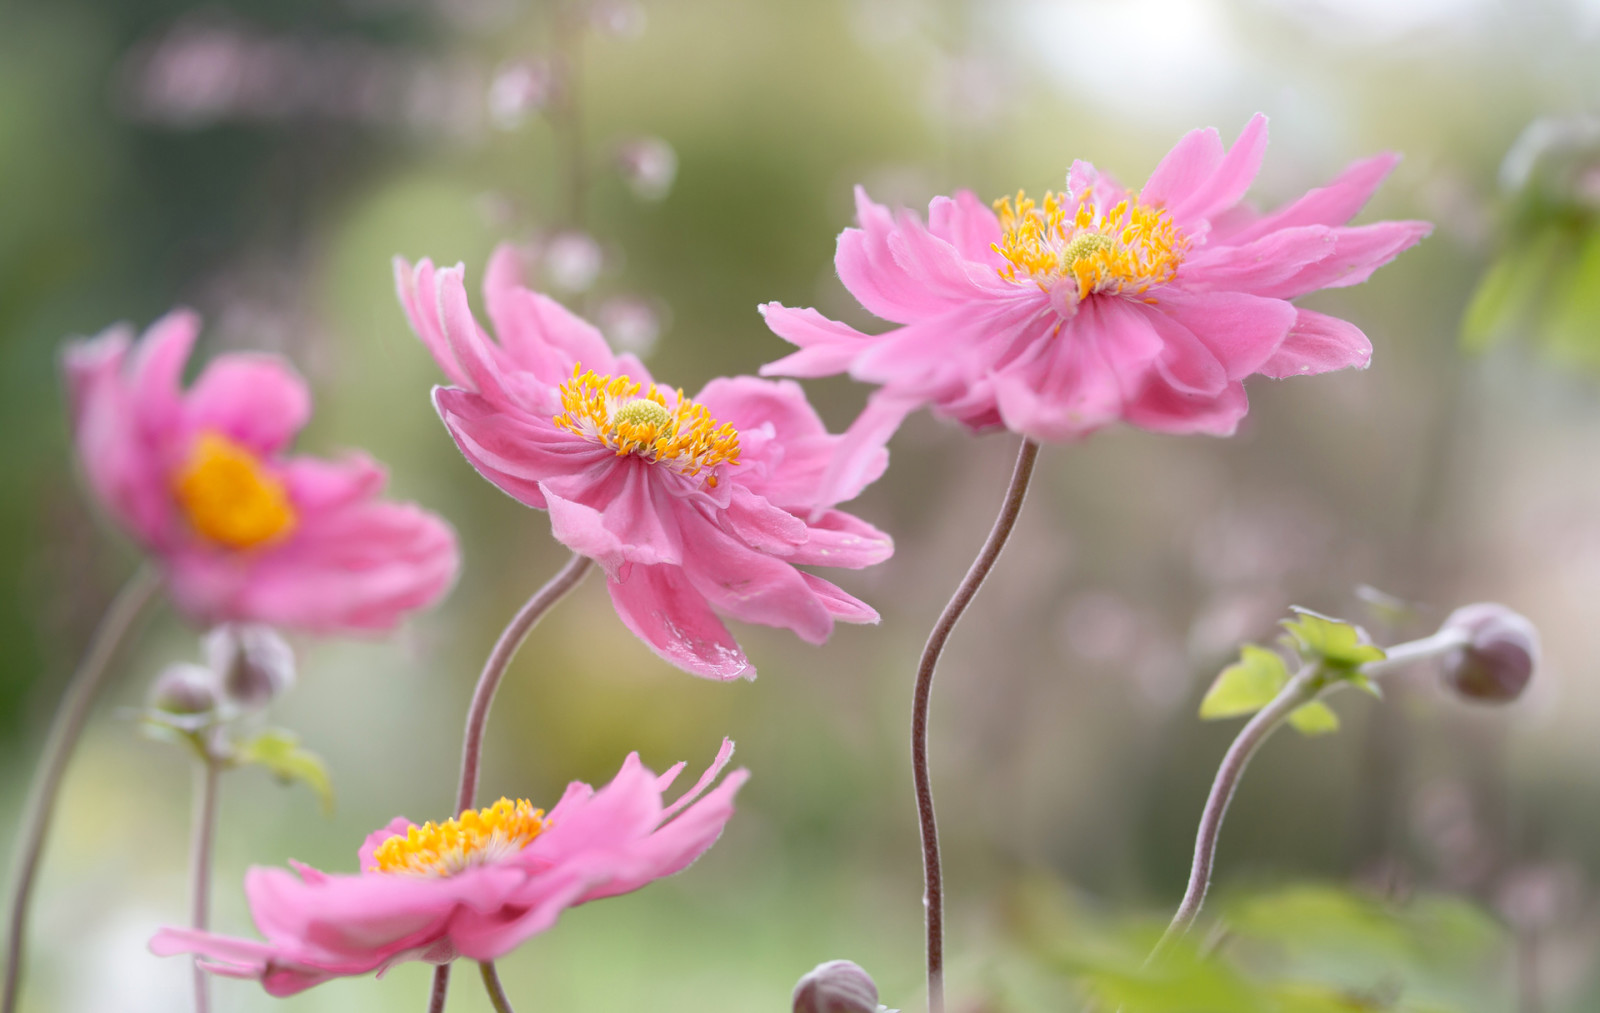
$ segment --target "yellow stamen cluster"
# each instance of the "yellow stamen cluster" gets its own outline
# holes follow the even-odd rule
[[[195,530],[209,540],[236,550],[247,550],[281,538],[294,528],[297,518],[283,482],[265,468],[255,454],[233,440],[213,432],[205,432],[194,443],[187,462],[174,479],[173,490],[177,501]]]
[[[1073,207],[1070,194],[1047,192],[1041,206],[1020,191],[1015,198],[1002,198],[994,203],[1003,231],[1002,242],[992,247],[1008,262],[998,270],[1002,278],[1014,282],[1033,281],[1048,292],[1064,279],[1075,281],[1079,300],[1097,291],[1138,295],[1173,278],[1187,249],[1187,240],[1163,210],[1140,204],[1132,194],[1104,212],[1086,195]]]
[[[378,872],[448,877],[467,868],[509,856],[525,847],[548,827],[544,811],[533,807],[529,801],[501,798],[492,806],[478,810],[466,810],[457,818],[438,824],[432,822],[410,827],[406,835],[390,837],[376,849],[372,857]]]
[[[640,384],[625,375],[611,376],[598,375],[575,364],[573,376],[559,388],[564,411],[552,419],[557,426],[613,449],[619,457],[631,454],[666,465],[689,477],[723,464],[738,465],[739,434],[731,424],[717,422],[704,407],[684,397],[681,389],[677,391],[674,405],[669,406],[667,399],[653,384],[641,395]],[[718,480],[714,472],[705,478],[707,486],[715,487]]]

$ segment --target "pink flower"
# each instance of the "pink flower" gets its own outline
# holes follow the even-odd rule
[[[550,512],[552,532],[564,545],[602,564],[613,603],[626,626],[664,659],[694,674],[719,679],[754,676],[754,670],[714,609],[746,622],[788,628],[810,643],[823,643],[836,621],[877,622],[875,610],[798,565],[864,567],[889,558],[891,538],[834,505],[851,498],[883,472],[888,458],[880,446],[857,456],[852,469],[824,486],[842,439],[828,433],[797,384],[740,377],[713,380],[693,398],[658,387],[633,355],[614,355],[596,329],[544,295],[520,287],[517,254],[503,247],[491,261],[485,285],[486,308],[500,338],[494,342],[476,324],[468,305],[461,269],[396,261],[397,290],[414,328],[455,386],[435,389],[435,405],[461,451],[482,475],[522,503]]]
[[[715,760],[691,790],[664,808],[662,795],[683,768],[681,762],[658,778],[631,753],[612,782],[598,791],[574,781],[548,815],[526,802],[505,800],[440,824],[417,825],[400,817],[368,837],[361,850],[359,875],[329,875],[295,862],[293,871],[256,867],[247,872],[245,887],[254,920],[266,943],[180,928],[164,928],[149,944],[156,955],[198,954],[204,968],[226,976],[258,980],[272,996],[289,996],[332,978],[379,972],[410,959],[439,964],[459,958],[494,960],[552,926],[565,908],[631,891],[686,868],[714,843],[733,811],[733,799],[748,773],[738,769],[700,799],[731,757],[734,745],[726,739]]]
[[[763,368],[762,373],[809,377],[842,373],[883,386],[854,430],[867,446],[886,437],[907,413],[923,403],[977,431],[1003,426],[1037,440],[1072,440],[1119,420],[1159,432],[1232,434],[1248,407],[1242,379],[1253,374],[1283,377],[1368,365],[1371,342],[1351,323],[1294,306],[1290,300],[1319,289],[1355,285],[1431,231],[1429,223],[1405,220],[1346,227],[1398,159],[1388,153],[1357,162],[1331,183],[1266,216],[1241,203],[1266,150],[1266,119],[1258,114],[1228,151],[1214,129],[1190,132],[1158,165],[1141,192],[1127,191],[1083,161],[1073,163],[1065,193],[996,202],[997,215],[968,192],[932,200],[926,225],[908,211],[893,215],[857,189],[858,227],[841,233],[835,263],[842,282],[869,312],[901,326],[870,336],[808,309],[762,306],[769,327],[801,349]]]
[[[378,500],[386,478],[378,463],[355,452],[335,461],[285,455],[285,448],[310,415],[310,397],[303,381],[281,359],[259,354],[228,354],[212,360],[187,392],[179,384],[200,324],[193,312],[175,311],[154,324],[136,344],[125,326],[68,347],[64,357],[76,446],[91,489],[113,520],[158,561],[177,607],[196,622],[254,621],[315,632],[391,629],[406,613],[437,601],[453,582],[459,560],[453,531],[440,518],[416,506]]]

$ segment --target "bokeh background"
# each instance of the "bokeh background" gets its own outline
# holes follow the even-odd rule
[[[1197,813],[1235,723],[1199,723],[1197,699],[1243,639],[1265,640],[1292,602],[1363,621],[1384,642],[1428,632],[1454,604],[1498,598],[1529,614],[1545,634],[1545,665],[1523,701],[1494,711],[1454,702],[1421,670],[1376,700],[1338,697],[1339,735],[1273,740],[1247,776],[1222,840],[1216,897],[1239,931],[1227,957],[1249,974],[1302,973],[1333,984],[1350,1009],[1574,1011],[1600,1009],[1600,466],[1600,241],[1591,241],[1600,186],[1580,116],[1600,108],[1600,6],[1590,0],[1116,0],[1048,3],[1029,0],[273,0],[6,0],[0,27],[0,812],[17,813],[51,711],[91,628],[135,559],[86,502],[70,456],[56,358],[64,339],[189,303],[207,317],[203,352],[263,347],[292,357],[318,396],[304,450],[362,446],[390,465],[394,491],[444,513],[461,532],[465,569],[450,600],[390,640],[300,642],[301,684],[273,713],[329,762],[339,799],[329,818],[311,793],[245,770],[227,778],[221,816],[214,925],[249,933],[242,870],[291,858],[349,872],[362,837],[394,815],[449,816],[463,714],[477,668],[503,621],[564,559],[543,517],[498,494],[458,457],[427,401],[436,370],[410,334],[392,293],[391,256],[464,262],[475,280],[495,242],[527,243],[549,287],[686,389],[782,355],[754,308],[772,298],[871,326],[832,275],[833,237],[851,221],[851,185],[912,208],[960,186],[985,197],[1057,186],[1072,158],[1088,158],[1135,186],[1184,130],[1215,124],[1229,141],[1256,110],[1272,116],[1272,144],[1253,198],[1271,206],[1381,148],[1407,155],[1365,217],[1429,217],[1436,234],[1364,285],[1304,301],[1362,325],[1378,349],[1370,371],[1250,386],[1253,412],[1230,441],[1116,431],[1046,450],[1014,544],[951,644],[935,695],[934,758],[948,864],[953,992],[963,1013],[1076,1008],[1070,971],[1163,923],[1182,891]],[[552,801],[569,778],[603,782],[633,748],[652,766],[707,762],[726,733],[754,775],[726,837],[694,869],[635,895],[577,910],[500,965],[513,999],[532,1010],[785,1010],[794,979],[818,961],[846,955],[872,970],[890,1006],[921,1003],[920,873],[906,742],[911,670],[924,633],[985,534],[1011,463],[1013,437],[975,438],[919,415],[896,438],[892,469],[854,508],[898,539],[893,561],[839,581],[882,610],[880,628],[843,628],[820,650],[763,628],[737,631],[762,675],[754,684],[712,685],[668,668],[624,631],[594,578],[544,622],[517,660],[492,719],[485,792]],[[195,633],[165,611],[145,628],[70,771],[37,896],[25,1009],[160,1012],[188,1008],[188,967],[144,951],[153,928],[184,919],[189,782],[185,758],[122,716],[163,664],[196,655]],[[276,1002],[248,983],[218,982],[219,1010],[391,1010],[423,1006],[428,970],[414,965]],[[1577,145],[1555,182],[1506,157],[1520,137]],[[866,392],[840,379],[807,385],[835,428],[847,424]],[[488,1009],[470,975],[460,974],[450,1009]],[[1492,265],[1516,292],[1473,295]],[[1161,1009],[1257,1009],[1193,997]],[[1411,605],[1373,611],[1364,584]]]

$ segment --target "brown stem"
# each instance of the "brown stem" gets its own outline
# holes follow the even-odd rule
[[[943,968],[943,887],[938,835],[928,761],[928,721],[932,684],[938,660],[953,629],[992,569],[1012,531],[1027,491],[1039,448],[1032,440],[1023,438],[1002,506],[986,541],[931,631],[921,656],[915,682],[911,731],[912,762],[922,844],[925,890],[928,1003],[929,1013],[944,1013]]]
[[[1222,822],[1245,768],[1257,750],[1293,711],[1316,697],[1320,691],[1318,665],[1310,663],[1284,685],[1277,696],[1247,722],[1229,748],[1217,773],[1203,812],[1197,835],[1191,873],[1186,892],[1171,923],[1153,950],[1147,962],[1154,961],[1189,930],[1201,910],[1209,885]]]
[[[512,659],[531,630],[549,609],[579,583],[592,564],[592,560],[575,553],[558,573],[527,601],[501,633],[489,656],[479,677],[469,709],[464,737],[461,774],[456,803],[457,813],[474,807],[486,724],[496,691]],[[446,963],[436,967],[428,1010],[432,1013],[443,1013],[451,967]]]
[[[0,1013],[14,1013],[20,993],[26,923],[33,887],[56,801],[69,760],[82,733],[95,700],[108,677],[114,655],[161,586],[158,571],[148,566],[140,569],[119,592],[94,633],[87,652],[71,680],[57,710],[27,799],[11,883],[5,974],[0,999]]]

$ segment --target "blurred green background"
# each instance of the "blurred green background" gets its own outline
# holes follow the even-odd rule
[[[1253,198],[1272,206],[1380,148],[1407,155],[1365,217],[1429,217],[1438,231],[1367,284],[1304,301],[1363,326],[1377,347],[1370,371],[1251,386],[1253,413],[1231,441],[1114,431],[1046,451],[1014,545],[953,641],[935,694],[934,759],[950,891],[952,990],[961,1013],[1077,1008],[1071,976],[1129,961],[1177,903],[1204,792],[1235,725],[1198,722],[1197,699],[1241,639],[1265,639],[1291,602],[1363,621],[1384,641],[1426,633],[1455,604],[1495,598],[1526,612],[1544,631],[1547,663],[1524,700],[1496,712],[1454,703],[1424,670],[1384,701],[1340,696],[1340,735],[1273,740],[1247,776],[1221,842],[1217,911],[1229,911],[1228,968],[1333,983],[1343,1005],[1195,990],[1161,1009],[1593,1010],[1600,1007],[1600,735],[1600,390],[1600,251],[1581,259],[1594,208],[1569,179],[1554,211],[1505,191],[1501,160],[1534,119],[1597,111],[1600,8],[1593,0],[1218,0],[1043,3],[1026,0],[573,0],[252,0],[199,7],[181,0],[10,0],[0,5],[0,494],[0,801],[16,814],[50,713],[87,635],[134,558],[87,505],[72,464],[55,361],[64,339],[189,303],[207,317],[202,356],[237,347],[281,350],[309,376],[318,401],[302,450],[363,446],[391,467],[393,492],[444,513],[461,533],[465,567],[453,597],[388,641],[301,641],[301,685],[274,713],[331,764],[338,811],[249,770],[228,778],[222,807],[214,925],[250,933],[239,881],[245,866],[297,860],[350,872],[363,836],[399,812],[418,820],[449,816],[463,714],[477,668],[503,622],[562,562],[544,517],[497,493],[461,460],[428,405],[436,374],[392,297],[391,256],[465,262],[474,286],[493,244],[509,238],[542,249],[549,281],[673,385],[753,370],[786,351],[754,311],[771,298],[871,326],[832,275],[833,237],[852,220],[851,184],[912,208],[963,185],[985,197],[1057,186],[1072,158],[1087,158],[1135,186],[1184,130],[1215,124],[1229,141],[1256,110],[1271,115],[1273,141]],[[569,778],[603,783],[633,748],[653,767],[707,762],[726,733],[754,775],[724,839],[686,875],[574,912],[500,965],[518,1008],[703,1013],[786,1009],[794,979],[820,960],[850,956],[871,970],[891,1007],[921,1003],[920,871],[906,744],[911,669],[925,632],[986,532],[1011,463],[1012,437],[976,438],[918,415],[895,440],[893,468],[853,509],[896,536],[896,558],[839,582],[881,609],[881,628],[844,627],[820,650],[768,629],[737,628],[761,679],[716,686],[667,668],[623,630],[594,578],[539,627],[516,663],[491,724],[485,793],[552,801]],[[70,771],[37,896],[25,1010],[162,1011],[187,1008],[187,965],[143,950],[153,928],[184,919],[189,781],[184,758],[118,717],[165,663],[195,655],[194,632],[162,612],[140,639]],[[428,970],[414,965],[275,1002],[250,983],[218,982],[218,1010],[421,1009]],[[1550,221],[1579,237],[1524,271],[1523,299],[1483,295],[1464,351],[1462,317],[1489,265],[1515,275],[1530,236]],[[863,388],[836,379],[807,386],[836,429],[863,403]],[[1415,615],[1389,629],[1353,593],[1363,583],[1416,603]],[[1527,318],[1554,304],[1569,354],[1550,356]],[[460,974],[450,1009],[488,1009],[470,975]]]

